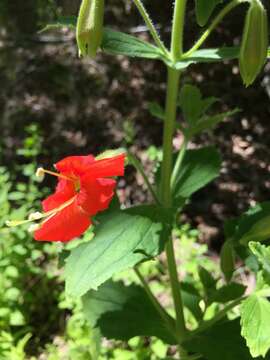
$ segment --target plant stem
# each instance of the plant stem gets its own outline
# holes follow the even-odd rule
[[[160,202],[154,189],[149,180],[139,160],[128,150],[127,149],[128,156],[131,162],[142,176],[154,200],[157,204],[160,204]]]
[[[169,208],[172,206],[171,185],[172,161],[172,155],[173,149],[172,140],[175,127],[177,100],[180,72],[174,69],[168,68],[168,77],[167,92],[166,107],[163,144],[162,180],[161,184],[162,192],[162,203],[165,208]],[[183,309],[183,305],[177,271],[172,238],[170,237],[167,242],[166,247],[166,252],[171,286],[176,316],[176,326],[179,342],[185,337],[186,331],[184,315]]]
[[[133,0],[133,1],[139,12],[143,18],[145,22],[145,23],[149,30],[157,46],[161,49],[164,54],[164,55],[168,56],[168,51],[160,38],[160,37],[157,31],[154,26],[152,21],[148,13],[141,0]]]
[[[183,54],[182,58],[186,58],[191,56],[196,50],[198,50],[212,32],[226,15],[234,8],[241,3],[249,0],[233,0],[224,7],[216,17],[211,24],[194,45],[190,50]]]
[[[167,328],[170,332],[176,339],[177,340],[175,332],[175,326],[174,321],[166,311],[160,304],[152,292],[149,286],[140,272],[138,266],[135,266],[134,269],[135,272],[142,284],[148,296],[148,297],[164,322]]]
[[[171,185],[172,191],[174,190],[176,179],[178,173],[180,169],[186,152],[188,143],[187,139],[185,138],[177,157],[173,170],[171,180]]]
[[[211,319],[202,323],[198,328],[191,332],[190,332],[189,336],[191,336],[191,337],[213,326],[213,325],[224,317],[225,317],[227,313],[242,302],[246,297],[244,296],[242,297],[237,299],[227,305]]]
[[[183,41],[184,23],[185,17],[186,1],[188,0],[175,0],[172,31],[171,46],[171,55],[174,62],[178,61],[180,59],[183,52]]]

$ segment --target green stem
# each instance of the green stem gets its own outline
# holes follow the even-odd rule
[[[168,55],[168,51],[160,38],[160,37],[157,31],[154,26],[152,21],[150,17],[141,0],[133,0],[133,1],[139,12],[143,18],[145,22],[145,23],[149,30],[156,44],[162,51],[167,58]]]
[[[137,266],[133,268],[135,272],[143,286],[148,296],[148,297],[164,322],[167,328],[170,332],[176,339],[177,340],[175,332],[175,326],[174,321],[166,311],[160,304],[152,292],[149,286],[140,272],[138,266]]]
[[[180,169],[186,152],[188,143],[187,139],[185,138],[180,150],[177,157],[173,170],[171,180],[171,185],[173,191],[174,189],[176,184],[176,178],[178,173]]]
[[[154,189],[149,180],[139,160],[128,150],[127,149],[128,156],[131,162],[142,176],[154,200],[157,204],[160,204],[160,202]]]
[[[221,11],[216,17],[211,24],[194,45],[190,50],[183,54],[182,58],[186,58],[191,56],[196,50],[198,50],[212,32],[226,15],[234,8],[241,3],[248,1],[249,0],[233,0],[224,7]]]
[[[183,52],[183,39],[184,25],[185,17],[186,1],[188,0],[175,0],[172,31],[171,46],[171,55],[174,62],[176,62],[180,59]]]
[[[211,319],[202,323],[198,328],[191,332],[190,332],[189,336],[191,337],[211,327],[217,322],[226,316],[227,313],[235,307],[239,305],[246,297],[242,297],[235,300],[226,306]]]
[[[178,90],[179,84],[180,72],[172,68],[168,68],[168,78],[166,104],[165,119],[163,142],[163,151],[162,174],[161,188],[162,190],[162,203],[165,208],[169,208],[172,206],[171,185],[172,161],[172,157],[173,147],[172,142],[175,126]],[[178,280],[177,268],[175,258],[172,238],[170,237],[167,242],[166,247],[166,252],[171,286],[176,316],[176,325],[179,341],[180,343],[186,335],[185,319],[184,318],[183,303],[181,293],[180,284]]]

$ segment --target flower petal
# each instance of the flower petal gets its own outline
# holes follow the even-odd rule
[[[105,179],[99,178],[101,179],[92,180],[90,175],[88,176],[84,176],[81,180],[81,189],[78,195],[78,203],[83,209],[85,211],[91,215],[95,215],[98,212],[107,209],[114,195],[114,190],[116,185],[116,181],[112,179]]]
[[[91,173],[91,177],[94,178],[110,177],[117,176],[123,176],[124,174],[124,170],[125,154],[121,154],[119,155],[114,157],[101,159],[102,160],[97,160],[90,165],[87,169],[87,172]]]
[[[65,202],[74,197],[76,193],[74,183],[70,181],[64,179],[60,179],[58,182],[55,192],[55,193],[49,196],[44,200],[42,202],[42,206],[44,211],[46,212],[56,208],[60,206]]]
[[[90,165],[94,162],[94,156],[90,155],[86,155],[88,156],[70,156],[65,158],[61,160],[55,164],[56,169],[61,173],[72,174],[79,176],[83,175],[88,169]]]
[[[76,237],[78,237],[87,230],[87,229],[91,224],[90,218],[78,205],[76,197],[73,202],[55,215],[49,218],[43,222],[41,228],[34,232],[34,236],[35,240],[40,241],[54,241],[67,242],[71,240]]]

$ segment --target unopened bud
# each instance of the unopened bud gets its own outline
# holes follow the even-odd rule
[[[268,33],[267,14],[262,4],[259,0],[252,0],[251,4],[246,15],[243,36],[240,51],[239,63],[241,76],[245,85],[248,86],[253,83],[259,73],[264,65],[267,58],[268,38]]]
[[[82,0],[77,23],[76,34],[77,43],[79,50],[79,56],[86,56],[95,57],[98,49],[101,45],[103,33],[104,7],[104,0]]]

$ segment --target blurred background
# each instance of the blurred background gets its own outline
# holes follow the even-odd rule
[[[161,157],[162,124],[149,113],[149,103],[156,101],[163,107],[166,82],[166,71],[162,63],[101,54],[94,59],[78,59],[74,33],[66,29],[44,33],[37,32],[60,15],[77,15],[81,0],[0,0],[0,215],[0,359],[96,359],[95,351],[99,345],[98,335],[87,326],[80,311],[80,303],[65,299],[62,273],[58,265],[59,261],[57,245],[35,243],[24,228],[7,229],[3,226],[6,219],[24,218],[30,210],[39,207],[40,201],[54,185],[54,179],[47,179],[41,184],[33,177],[37,166],[51,167],[54,162],[70,154],[97,154],[106,149],[129,145],[142,162],[149,173]],[[268,200],[270,196],[269,156],[270,152],[269,98],[270,94],[269,63],[254,85],[246,89],[241,82],[237,61],[227,63],[194,65],[182,76],[182,81],[196,84],[205,96],[215,96],[221,99],[216,106],[216,112],[238,108],[242,111],[227,119],[212,133],[201,136],[192,147],[214,143],[223,155],[223,169],[219,179],[193,196],[192,202],[186,208],[182,218],[190,224],[177,233],[185,246],[188,268],[183,270],[192,275],[196,270],[193,255],[193,246],[200,246],[200,254],[209,259],[209,269],[215,268],[215,252],[219,250],[223,241],[223,220],[240,214],[258,201]],[[142,21],[131,1],[107,0],[105,22],[107,26],[146,39],[150,39]],[[170,351],[157,341],[152,344],[150,356],[148,339],[142,340],[135,339],[134,343],[123,345],[101,342],[103,359],[135,359],[132,347],[139,348],[136,359],[157,359]],[[210,47],[237,45],[240,43],[245,10],[242,6],[226,18],[206,43]],[[119,197],[126,206],[149,200],[141,178],[132,168],[127,168],[126,177],[119,181]],[[164,41],[169,44],[172,8],[172,1],[149,1],[145,3]],[[202,30],[196,25],[193,2],[189,2],[185,46],[190,47]],[[145,271],[154,282],[156,277],[162,277],[162,271],[146,267]],[[181,141],[180,132],[173,141],[177,150]],[[206,250],[205,244],[210,245],[210,252]]]

